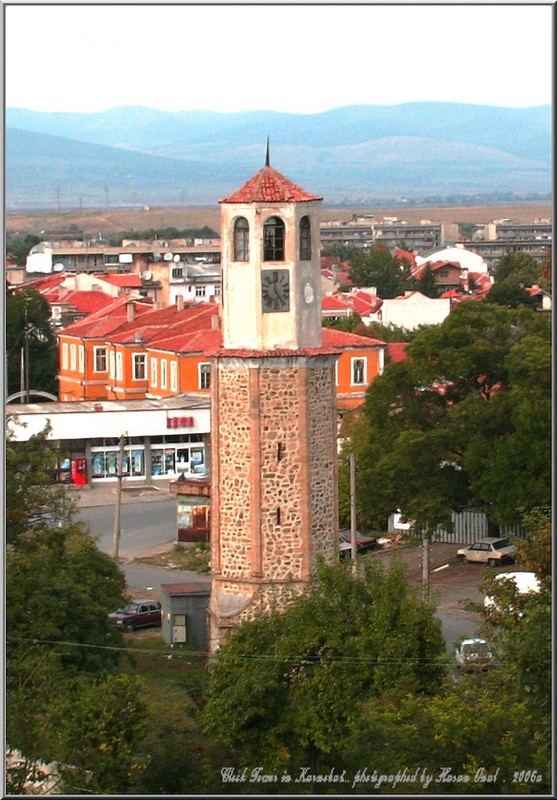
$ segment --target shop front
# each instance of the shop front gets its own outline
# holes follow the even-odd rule
[[[10,436],[16,441],[24,441],[49,427],[47,438],[58,452],[57,480],[82,485],[116,481],[119,474],[130,482],[136,481],[146,483],[162,479],[170,480],[207,474],[210,468],[209,445],[210,423],[209,400],[206,396],[184,395],[161,400],[45,403],[35,404],[14,404],[6,406],[7,426]]]

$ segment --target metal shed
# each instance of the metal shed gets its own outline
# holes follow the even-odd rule
[[[208,651],[209,640],[208,621],[208,608],[210,592],[210,581],[196,581],[196,582],[161,584],[162,621],[162,636],[165,642],[172,645],[186,644],[200,651]]]

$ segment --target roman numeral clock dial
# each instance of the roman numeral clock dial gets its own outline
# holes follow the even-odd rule
[[[261,287],[262,308],[263,312],[282,312],[289,311],[290,307],[290,285],[289,270],[285,269],[277,270],[263,270]]]

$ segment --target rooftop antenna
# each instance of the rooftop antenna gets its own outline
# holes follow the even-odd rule
[[[270,166],[269,144],[269,136],[267,136],[266,149],[265,165],[266,167]]]

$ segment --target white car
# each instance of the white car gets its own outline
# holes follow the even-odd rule
[[[488,642],[481,638],[470,638],[462,640],[455,650],[455,659],[457,669],[462,672],[481,670],[486,670],[496,666],[494,654]]]
[[[486,563],[490,566],[499,566],[506,562],[514,562],[516,554],[516,549],[508,539],[499,537],[487,537],[481,539],[466,547],[462,548],[457,551],[457,557],[462,560],[473,562]]]
[[[540,581],[534,572],[508,572],[504,573],[500,573],[495,576],[495,580],[500,581],[513,581],[516,587],[517,593],[520,595],[535,594],[540,592],[541,588]],[[493,596],[487,595],[484,599],[484,608],[488,616],[495,616],[502,610],[495,600]],[[509,607],[506,611],[513,612],[513,608]],[[523,616],[519,611],[518,616]]]

